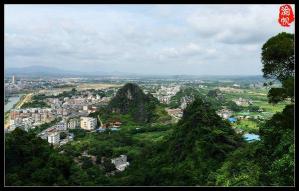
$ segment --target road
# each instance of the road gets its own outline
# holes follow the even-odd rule
[[[32,97],[33,93],[30,93],[26,95],[24,99],[23,99],[18,103],[17,104],[15,108],[18,109],[20,109],[23,104],[30,101]]]

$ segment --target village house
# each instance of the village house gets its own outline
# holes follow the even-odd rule
[[[233,112],[230,110],[226,109],[222,109],[216,112],[217,114],[218,115],[223,118],[226,119],[227,119],[231,116]]]
[[[175,118],[181,119],[179,118],[181,118],[183,114],[183,110],[179,108],[175,108],[177,109],[166,109],[167,113],[171,116]]]
[[[116,169],[120,171],[124,171],[127,166],[129,166],[129,162],[127,162],[127,156],[125,155],[120,155],[120,157],[112,159],[111,158],[111,163],[113,163],[115,165]]]
[[[248,106],[252,104],[252,101],[250,100],[244,99],[240,97],[239,99],[232,100],[239,106]]]

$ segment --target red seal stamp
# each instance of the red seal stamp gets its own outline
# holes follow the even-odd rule
[[[291,6],[287,4],[280,6],[279,12],[279,16],[278,21],[279,22],[281,26],[288,27],[290,27],[290,25],[294,20],[294,14]]]

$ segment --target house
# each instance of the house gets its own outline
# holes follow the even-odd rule
[[[182,117],[183,113],[183,110],[180,108],[176,108],[178,109],[166,109],[167,113],[171,116],[175,118],[179,118],[178,119]]]
[[[116,169],[120,171],[124,171],[127,166],[129,166],[129,162],[127,162],[127,156],[125,155],[120,155],[120,157],[112,159],[111,158],[111,163],[113,163],[115,165]]]
[[[239,106],[247,106],[253,103],[252,102],[251,100],[250,102],[247,100],[242,98],[238,98],[240,99],[232,100]]]
[[[226,119],[227,119],[231,116],[233,112],[230,110],[226,109],[222,109],[216,112],[217,114],[218,115],[223,118]]]

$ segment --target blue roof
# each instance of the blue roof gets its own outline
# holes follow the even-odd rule
[[[228,118],[228,121],[231,122],[236,122],[238,120],[236,118],[232,117]]]
[[[260,136],[256,134],[252,134],[248,133],[246,134],[245,134],[242,136],[246,139],[245,140],[249,142],[256,141],[260,140]]]

